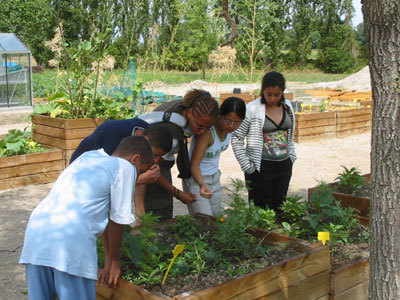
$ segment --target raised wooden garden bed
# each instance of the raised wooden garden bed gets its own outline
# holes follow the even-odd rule
[[[96,290],[98,300],[109,300],[146,299],[156,300],[167,299],[218,299],[220,300],[227,299],[305,299],[309,300],[316,299],[328,299],[330,277],[330,250],[329,246],[323,246],[292,238],[272,232],[268,232],[260,229],[256,229],[251,232],[254,236],[261,238],[265,244],[272,244],[291,243],[301,249],[302,254],[279,263],[230,281],[222,283],[210,288],[194,292],[189,291],[171,298],[164,295],[153,293],[126,281],[122,280],[118,288],[116,289],[98,286]]]
[[[300,142],[317,138],[326,138],[335,137],[336,125],[336,116],[335,112],[321,112],[317,113],[296,113],[295,136],[295,142],[299,143]]]
[[[371,108],[359,108],[346,111],[336,111],[336,137],[344,137],[356,134],[367,132],[371,130],[372,118],[372,112]]]
[[[323,138],[340,137],[344,137],[356,134],[367,132],[371,130],[372,114],[372,108],[353,108],[355,109],[333,111],[329,112],[324,112],[296,113],[295,142],[300,142]]]
[[[221,93],[220,96],[220,104],[222,104],[224,100],[225,100],[230,97],[237,97],[242,99],[246,104],[254,100],[259,96],[255,94],[243,93],[239,94],[227,93]]]
[[[52,151],[6,157],[0,158],[0,190],[18,187],[31,184],[47,183],[52,182],[57,179],[63,168],[63,159],[61,150],[52,150]]]
[[[365,226],[369,226],[370,222],[369,216],[370,212],[370,199],[365,197],[358,197],[353,195],[336,192],[333,192],[333,197],[340,202],[343,207],[352,207],[356,209],[359,216],[360,223]],[[310,199],[312,192],[318,189],[314,187],[308,189],[308,200]],[[370,180],[370,174],[366,174],[362,176],[365,178],[365,182]],[[328,184],[334,186],[338,186],[338,182]]]
[[[98,126],[104,122],[104,118],[100,118],[94,119],[90,118],[82,119],[70,119],[54,118],[42,115],[35,115],[31,118],[34,125],[33,132],[33,139],[40,144],[56,148],[62,149],[62,153],[64,161],[64,168],[68,165],[71,156],[74,151],[82,140],[93,132]]]
[[[220,96],[220,103],[221,105],[223,101],[230,97],[237,97],[243,99],[243,100],[246,104],[254,100],[260,96],[258,94],[240,93],[242,94],[225,93],[221,93]],[[293,100],[294,93],[285,93],[285,98],[291,101]]]
[[[330,277],[330,291],[329,300],[368,300],[369,270],[369,258],[365,258],[355,263],[347,265],[332,271]]]

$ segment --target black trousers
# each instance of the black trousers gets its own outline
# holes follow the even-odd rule
[[[278,212],[280,211],[279,207],[284,201],[288,190],[289,184],[292,174],[292,170],[293,164],[290,158],[283,161],[272,161],[262,160],[261,165],[260,172],[256,171],[251,174],[245,174],[246,183],[249,189],[248,194],[249,201],[253,201],[256,206],[263,208],[269,208]]]
[[[156,216],[160,216],[159,221],[167,220],[173,217],[173,196],[167,191],[159,185],[154,183],[155,184],[147,184],[146,188],[145,201],[145,213],[152,212]],[[172,183],[171,169],[174,165],[174,161],[163,161],[160,165],[160,170],[161,174],[165,176],[170,183]]]

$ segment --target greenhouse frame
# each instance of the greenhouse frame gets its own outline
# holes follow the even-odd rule
[[[32,84],[32,57],[31,52],[18,38],[14,33],[0,33],[0,107],[32,106],[32,99],[33,95]]]

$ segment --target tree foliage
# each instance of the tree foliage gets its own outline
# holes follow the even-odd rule
[[[38,64],[46,63],[52,53],[43,44],[53,36],[53,28],[55,24],[54,19],[54,12],[49,5],[49,0],[0,0],[0,32],[7,32],[16,33],[19,38],[26,44],[31,51]]]
[[[192,70],[205,69],[208,65],[207,59],[209,54],[220,46],[227,43],[237,49],[237,66],[247,67],[250,73],[256,68],[274,69],[284,62],[289,66],[303,67],[309,63],[311,50],[318,47],[319,52],[318,63],[327,72],[344,72],[351,68],[359,52],[358,48],[365,49],[365,42],[357,43],[355,38],[362,39],[360,28],[357,35],[351,25],[351,18],[354,11],[351,0],[336,1],[330,0],[124,0],[0,0],[2,8],[0,12],[0,32],[15,32],[30,48],[37,61],[46,65],[53,55],[43,44],[54,36],[53,29],[60,21],[63,25],[65,42],[76,45],[83,41],[92,39],[92,33],[110,31],[103,43],[107,46],[107,52],[115,57],[117,66],[124,68],[133,56],[141,68]],[[101,13],[105,7],[109,8],[107,16]]]
[[[354,35],[354,31],[351,25],[351,21],[354,11],[351,0],[336,1],[334,0],[321,0],[317,10],[318,18],[318,25],[321,38],[319,48],[319,64],[324,71],[335,73],[350,71],[354,64],[357,50]]]

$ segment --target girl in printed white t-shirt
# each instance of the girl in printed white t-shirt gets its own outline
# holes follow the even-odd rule
[[[209,215],[216,216],[221,212],[221,206],[222,188],[220,181],[219,161],[221,153],[227,149],[230,143],[231,133],[238,128],[245,117],[246,111],[246,105],[242,99],[235,97],[229,97],[224,101],[220,107],[220,116],[216,124],[208,131],[204,134],[200,136],[196,136],[192,138],[189,152],[191,178],[183,180],[182,184],[184,192],[189,192],[196,195],[197,199],[195,202],[188,204],[188,210],[190,214],[201,213]]]

